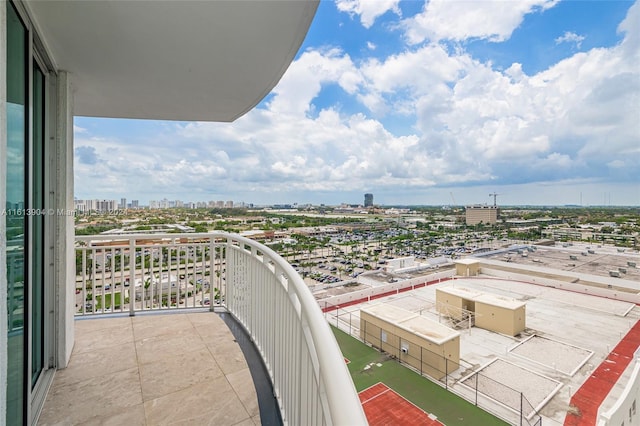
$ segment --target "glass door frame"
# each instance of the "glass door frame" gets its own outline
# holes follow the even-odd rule
[[[53,241],[55,225],[54,215],[52,215],[53,197],[52,159],[56,153],[53,147],[55,140],[56,96],[55,73],[47,66],[37,42],[37,35],[31,28],[30,47],[31,58],[30,77],[30,128],[33,129],[36,120],[34,88],[34,69],[37,65],[43,76],[42,117],[42,141],[36,141],[34,130],[30,134],[28,198],[33,203],[35,185],[34,154],[36,149],[41,149],[42,164],[43,168],[40,172],[40,188],[42,192],[42,208],[47,214],[30,216],[28,225],[30,242],[28,256],[30,260],[42,262],[40,271],[41,277],[35,277],[32,272],[29,277],[29,307],[33,308],[34,286],[41,285],[42,295],[42,341],[43,349],[42,368],[36,382],[32,381],[33,340],[34,324],[30,323],[28,330],[29,348],[27,356],[29,380],[26,384],[30,390],[30,421],[35,424],[45,400],[47,392],[52,381],[55,364],[55,296],[53,258]],[[36,228],[34,222],[42,219],[40,259],[34,259],[33,232]],[[29,321],[34,317],[30,312]],[[43,144],[39,148],[36,144]]]
[[[26,29],[27,35],[26,58],[27,104],[25,133],[25,212],[30,211],[30,215],[25,215],[25,275],[27,279],[25,283],[24,315],[23,392],[24,420],[26,424],[35,424],[42,408],[48,390],[51,384],[56,365],[57,353],[57,332],[58,308],[56,302],[56,288],[54,264],[55,260],[54,246],[55,236],[55,198],[57,114],[57,74],[29,16],[27,9],[21,0],[8,0],[8,7],[13,7]],[[43,349],[42,368],[37,379],[32,382],[33,328],[32,318],[33,290],[35,285],[42,285],[42,339]],[[43,74],[42,113],[42,141],[35,141],[34,126],[36,118],[34,96],[34,69],[36,65]],[[35,184],[34,155],[35,149],[41,149],[43,171],[39,171],[43,205],[41,209],[34,209],[34,190]],[[36,220],[42,220],[42,237],[39,241],[40,247],[40,259],[35,259],[36,252],[34,245],[33,232]],[[40,268],[41,281],[32,275],[34,262],[41,263]]]

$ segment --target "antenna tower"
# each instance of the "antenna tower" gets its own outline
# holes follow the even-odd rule
[[[494,193],[489,194],[490,197],[493,197],[494,201],[493,207],[497,207],[497,196],[501,194],[498,194],[494,192]]]

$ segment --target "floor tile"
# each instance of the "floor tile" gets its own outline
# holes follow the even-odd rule
[[[170,394],[144,403],[147,421],[148,424],[159,425],[213,425],[211,426],[233,425],[251,418],[225,378],[221,378],[197,384],[187,389]]]
[[[254,385],[250,370],[247,368],[227,375],[227,379],[245,407],[245,408],[251,416],[259,415],[259,408]]]
[[[103,417],[116,413],[120,413],[142,403],[142,399],[138,369],[133,368],[127,370],[107,374],[79,382],[65,385],[59,384],[55,381],[47,397],[47,402],[40,417],[39,425],[51,425],[62,424],[71,425],[82,424],[98,417]]]
[[[112,373],[137,367],[137,361],[135,348],[133,342],[105,348],[82,352],[73,352],[69,364],[65,369],[59,370],[56,374],[56,381],[58,385],[62,385],[74,383],[100,376],[107,372]]]
[[[205,347],[195,351],[185,352],[179,355],[163,358],[158,361],[140,365],[140,371],[143,400],[148,401],[189,387],[201,382],[223,377],[223,373],[211,354]]]
[[[178,425],[247,426],[260,424],[257,397],[251,376],[241,350],[227,326],[216,313],[201,312],[92,319],[76,321],[76,342],[68,367],[57,371],[37,425],[98,425],[115,426]]]

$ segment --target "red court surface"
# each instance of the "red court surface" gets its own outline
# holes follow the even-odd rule
[[[435,425],[443,425],[442,423],[429,417],[428,414],[410,402],[382,383],[378,383],[360,392],[359,395],[367,419],[370,426],[378,426]]]
[[[608,356],[596,369],[572,397],[570,403],[572,411],[566,414],[564,426],[594,425],[597,423],[598,409],[618,380],[621,375],[633,359],[634,353],[640,345],[640,321],[638,321],[618,344]]]

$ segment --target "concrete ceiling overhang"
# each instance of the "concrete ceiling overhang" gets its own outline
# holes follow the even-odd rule
[[[278,82],[294,58],[306,35],[318,5],[318,0],[259,0],[229,1],[207,0],[35,0],[27,3],[35,23],[56,69],[68,71],[72,74],[74,93],[74,114],[82,116],[203,121],[233,121],[257,105]]]

